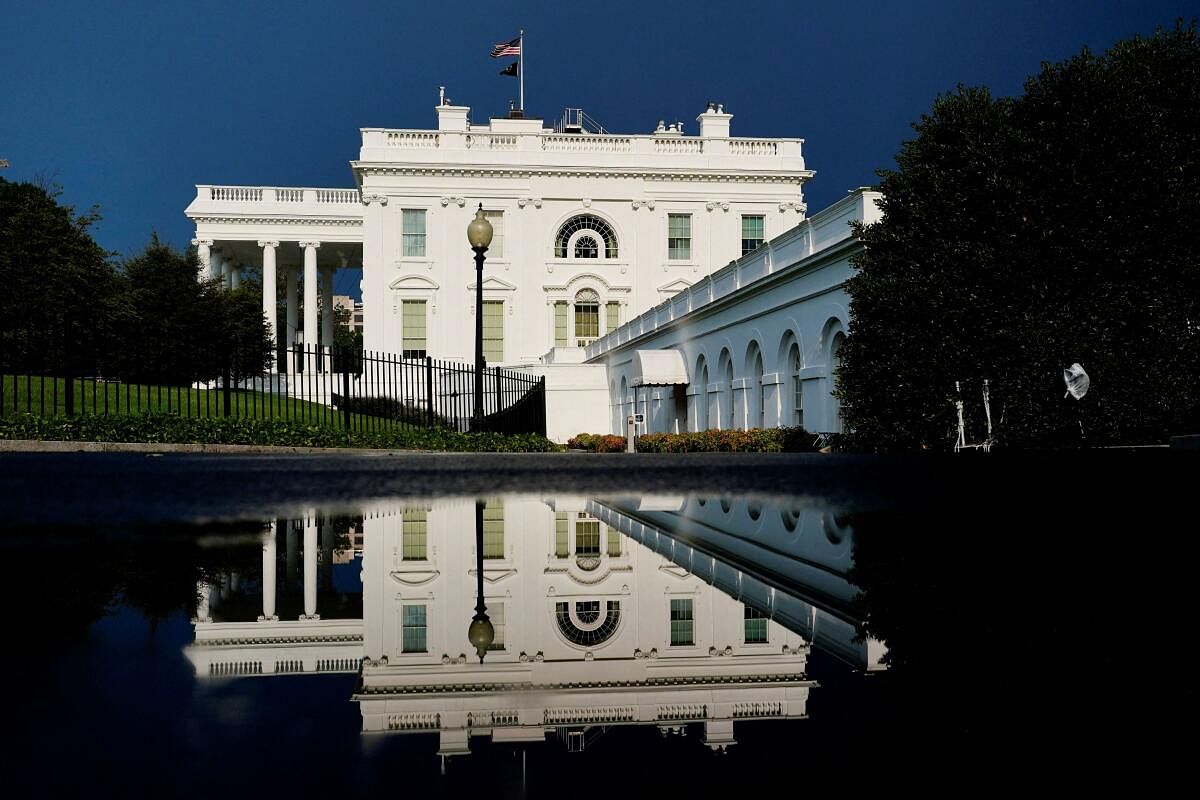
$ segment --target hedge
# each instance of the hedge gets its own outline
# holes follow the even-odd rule
[[[635,445],[638,452],[666,453],[707,452],[813,452],[815,437],[800,427],[739,430],[710,430],[675,434],[669,433],[649,433],[638,437]],[[625,450],[625,436],[583,433],[568,440],[568,447],[593,452],[621,452]]]
[[[207,444],[235,444],[302,447],[408,449],[462,452],[558,452],[564,449],[540,434],[461,433],[443,428],[403,429],[380,431],[344,431],[295,420],[231,418],[194,418],[162,413],[122,416],[83,415],[72,417],[45,418],[23,413],[0,418],[0,439]]]

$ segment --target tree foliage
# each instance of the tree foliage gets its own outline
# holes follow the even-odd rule
[[[1087,51],[1059,64],[1044,64],[1019,98],[994,98],[986,89],[962,87],[937,99],[898,154],[896,171],[881,171],[882,221],[857,230],[866,246],[851,282],[851,333],[843,347],[839,386],[846,421],[860,444],[878,449],[941,448],[953,444],[956,421],[952,404],[956,381],[962,381],[968,426],[982,438],[981,383],[989,378],[997,441],[1016,446],[1065,444],[1096,443],[1159,441],[1170,434],[1197,427],[1200,392],[1200,91],[1200,44],[1195,26],[1119,42],[1100,57]],[[1076,361],[1091,375],[1092,388],[1082,401],[1064,398],[1062,371]]]

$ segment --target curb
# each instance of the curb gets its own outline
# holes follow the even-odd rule
[[[136,443],[38,440],[0,440],[0,453],[106,453],[179,454],[273,455],[292,454],[304,455],[323,454],[356,455],[379,455],[396,456],[419,453],[432,453],[441,451],[358,448],[334,448],[229,444]]]

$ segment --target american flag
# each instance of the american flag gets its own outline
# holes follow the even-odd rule
[[[490,54],[492,58],[497,58],[513,56],[520,56],[521,52],[521,45],[520,36],[510,41],[496,44],[493,48]]]

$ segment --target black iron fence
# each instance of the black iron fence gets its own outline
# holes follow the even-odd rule
[[[0,416],[24,411],[45,417],[85,414],[127,414],[164,412],[197,417],[230,417],[296,420],[351,430],[371,431],[402,427],[442,427],[462,432],[472,431],[476,373],[473,364],[342,348],[297,345],[281,349],[265,368],[256,371],[256,358],[214,354],[196,346],[155,347],[155,353],[175,352],[161,369],[146,370],[145,362],[125,366],[120,359],[110,359],[107,367],[93,359],[56,358],[39,370],[37,348],[0,348]],[[482,421],[477,430],[507,433],[546,433],[544,378],[508,368],[485,367],[482,374]]]

